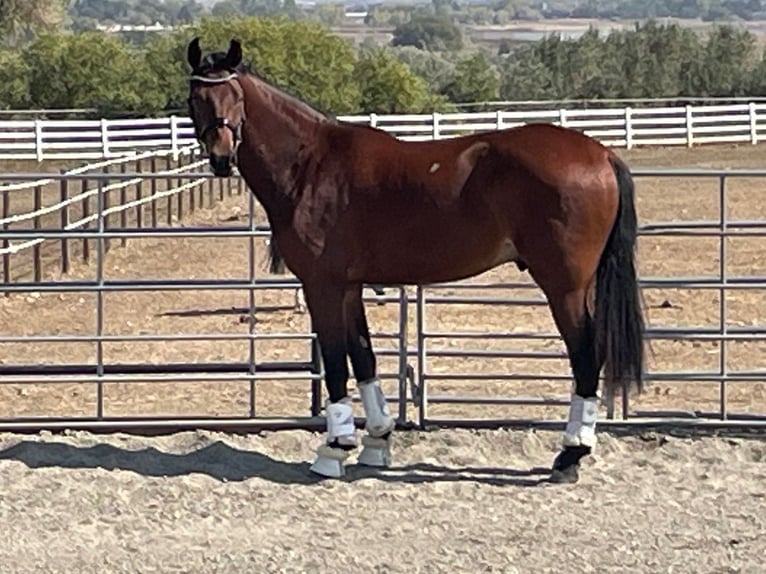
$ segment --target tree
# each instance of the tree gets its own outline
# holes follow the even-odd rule
[[[324,112],[338,114],[356,110],[359,102],[359,91],[354,78],[355,53],[352,46],[345,40],[333,34],[319,23],[308,21],[293,21],[284,17],[274,18],[204,18],[196,27],[178,32],[186,43],[194,34],[201,37],[203,46],[208,46],[210,50],[224,49],[233,36],[242,42],[246,62],[250,63],[254,71],[266,80],[306,101]]]
[[[538,46],[531,44],[520,48],[509,56],[502,67],[502,78],[500,92],[501,98],[505,100],[531,100],[551,98],[551,78],[552,72],[543,60]]]
[[[500,81],[497,69],[489,63],[482,52],[478,52],[457,62],[451,82],[446,86],[444,92],[452,102],[461,103],[494,101],[499,98]]]
[[[144,50],[144,59],[151,75],[155,80],[155,89],[164,96],[159,109],[187,111],[187,103],[188,79],[189,73],[186,61],[186,51],[189,41],[181,33],[167,35],[155,35],[146,44]]]
[[[3,43],[15,45],[29,41],[38,33],[54,31],[60,28],[65,22],[66,12],[65,8],[66,0],[0,0],[0,39]]]
[[[146,113],[163,108],[164,96],[158,87],[156,79],[140,54],[131,50],[119,39],[99,32],[88,32],[75,35],[43,35],[25,49],[22,56],[28,69],[29,87],[32,104],[42,108],[94,108],[105,114],[129,111]]]
[[[412,46],[401,46],[392,49],[392,53],[402,62],[408,66],[414,73],[425,80],[431,92],[436,93],[443,93],[447,86],[451,82],[455,67],[455,63],[438,53],[421,50]]]
[[[697,80],[693,88],[702,94],[712,96],[738,96],[745,95],[748,87],[752,85],[751,76],[757,68],[759,63],[754,36],[746,30],[737,29],[731,26],[716,26],[709,34],[697,66]]]
[[[16,51],[6,50],[0,51],[0,106],[4,109],[21,109],[29,106],[29,88],[27,78],[27,69],[20,53]]]
[[[406,113],[416,113],[430,111],[427,107],[433,104],[426,82],[415,74],[392,54],[384,48],[376,48],[363,51],[355,65],[354,76],[361,90],[360,112],[385,114]]]
[[[444,16],[417,14],[412,17],[409,22],[404,23],[394,28],[392,46],[414,46],[420,49],[435,51],[449,50],[454,51],[462,50],[463,44],[461,30],[452,22]]]
[[[324,24],[327,26],[338,26],[342,25],[345,19],[345,6],[341,3],[328,3],[330,2],[317,5],[315,12],[316,17]]]

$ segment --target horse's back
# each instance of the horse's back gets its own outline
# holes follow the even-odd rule
[[[384,131],[366,126],[350,126],[344,139],[349,145],[343,145],[351,154],[346,165],[353,170],[353,174],[362,185],[367,179],[372,182],[405,180],[412,181],[423,187],[437,188],[445,182],[454,180],[466,183],[460,174],[452,174],[464,152],[483,143],[488,145],[487,153],[478,154],[471,168],[483,165],[496,174],[499,166],[512,169],[525,170],[548,184],[563,186],[570,182],[581,182],[589,175],[601,176],[604,169],[612,169],[609,160],[615,154],[601,143],[579,131],[549,123],[531,123],[490,132],[470,134],[453,138],[422,141],[407,141],[398,139]]]
[[[618,201],[610,149],[580,132],[548,124],[529,124],[508,129],[434,141],[405,142],[373,130],[355,130],[347,147],[348,161],[344,167],[350,191],[349,232],[343,244],[358,243],[360,267],[403,271],[400,277],[409,279],[420,274],[436,281],[476,273],[508,260],[522,260],[541,268],[551,268],[544,260],[558,259],[562,265],[569,265],[566,253],[588,253],[587,260],[594,259],[601,247],[596,237],[606,237],[614,219]],[[371,230],[386,229],[385,238],[365,241]],[[382,272],[374,274],[375,282],[395,281],[396,272],[389,276]],[[413,246],[419,246],[408,261],[401,256]],[[444,265],[441,254],[448,254],[451,265]]]

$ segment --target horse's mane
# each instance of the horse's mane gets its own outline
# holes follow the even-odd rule
[[[246,77],[275,96],[279,99],[285,100],[307,116],[318,121],[337,123],[335,116],[318,109],[304,102],[299,98],[285,90],[274,85],[252,70],[251,66],[243,61],[235,69],[227,65],[226,58],[227,54],[223,52],[211,52],[204,56],[194,74],[201,75],[217,72],[231,72]]]

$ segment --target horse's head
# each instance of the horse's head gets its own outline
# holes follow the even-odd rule
[[[190,43],[187,50],[187,60],[192,69],[190,79],[189,110],[197,138],[201,143],[209,158],[211,169],[216,176],[227,177],[232,174],[232,167],[236,162],[237,150],[241,140],[241,129],[245,116],[243,90],[237,79],[237,72],[242,60],[242,51],[240,43],[232,38],[228,51],[209,54],[203,58],[199,43],[199,38],[194,38]]]

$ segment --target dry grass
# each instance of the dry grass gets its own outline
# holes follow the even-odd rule
[[[105,297],[105,334],[247,333],[241,310],[248,304],[246,291],[211,291],[107,293]],[[107,279],[247,278],[249,241],[244,238],[131,239],[125,248],[111,250],[106,259],[105,272]],[[162,382],[105,384],[106,415],[247,415],[250,405],[248,382]],[[90,294],[13,295],[0,301],[0,316],[6,335],[93,334],[96,325],[95,296]],[[719,217],[716,179],[673,179],[637,178],[638,206],[641,222],[713,219]],[[428,329],[443,331],[556,332],[546,307],[497,307],[470,305],[434,306],[427,311]],[[643,276],[718,276],[718,240],[714,238],[643,238],[640,243],[640,268]],[[0,415],[90,415],[95,411],[95,385],[72,382],[0,387]],[[105,343],[105,362],[191,363],[248,361],[249,349],[247,341]],[[665,288],[645,290],[648,317],[651,327],[718,327],[719,291]],[[622,152],[633,167],[761,167],[763,148],[750,146],[719,146],[693,149],[651,149]],[[433,381],[429,383],[429,395],[568,397],[569,381]],[[716,411],[721,386],[716,383],[653,383],[645,394],[630,401],[633,409],[675,409]],[[569,375],[565,359],[522,360],[432,357],[428,366],[429,373],[497,373]],[[721,358],[717,342],[653,341],[649,367],[656,372],[717,370]],[[6,363],[96,363],[96,348],[92,343],[0,344],[0,355]],[[308,415],[310,387],[306,381],[266,382],[257,385],[256,411],[261,416]],[[292,313],[293,293],[286,291],[257,291],[256,295],[258,332],[308,332],[308,317]],[[564,417],[563,407],[496,406],[433,404],[428,412],[432,418]],[[728,182],[728,209],[730,218],[765,219],[766,213],[765,179],[736,179]],[[727,271],[731,276],[766,276],[761,237],[729,239]],[[730,325],[757,326],[766,309],[766,290],[732,290],[727,293]],[[248,198],[234,195],[184,219],[184,224],[222,226],[243,224]],[[429,349],[563,350],[560,341],[447,340],[429,341]],[[728,406],[731,411],[766,413],[766,384],[749,382],[728,384]],[[766,343],[740,342],[727,345],[726,362],[731,371],[763,370],[766,365]],[[254,349],[258,360],[309,360],[307,341],[258,341]],[[368,312],[373,331],[396,332],[398,305],[369,305]],[[503,266],[476,280],[527,280],[511,266]],[[77,262],[66,279],[93,279],[95,266]],[[264,243],[256,240],[258,277],[266,277]],[[414,307],[409,309],[409,347],[416,345]],[[395,357],[380,357],[381,371],[395,373]],[[376,338],[376,349],[395,349],[395,341]],[[395,381],[389,380],[386,389],[394,393]],[[48,269],[48,277],[57,278],[56,269]],[[517,295],[538,296],[535,289]],[[481,292],[485,295],[509,296],[500,292]]]

